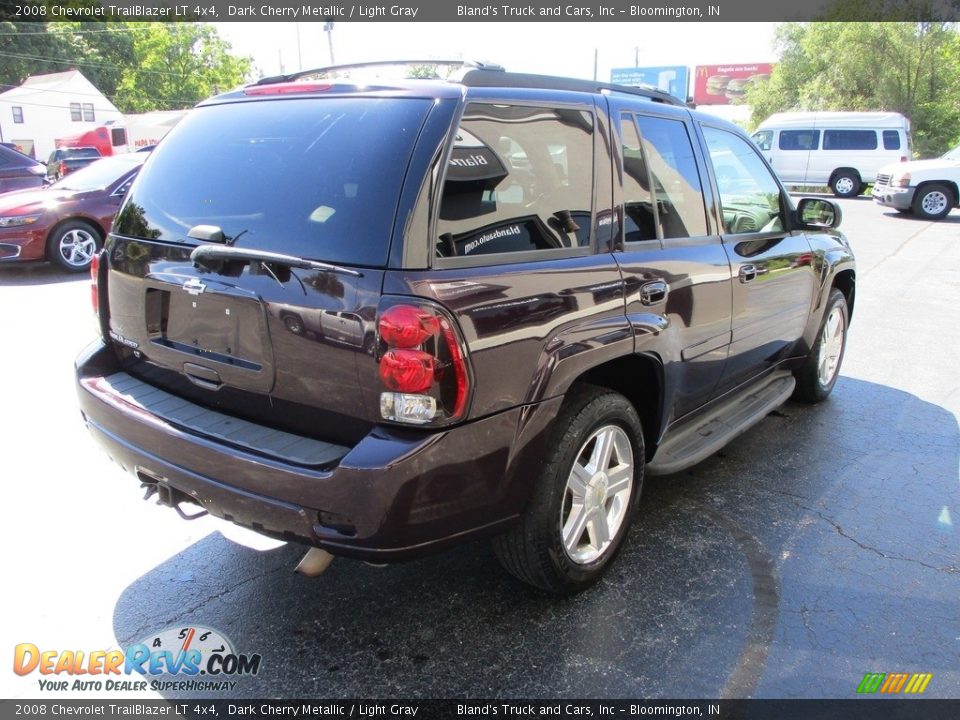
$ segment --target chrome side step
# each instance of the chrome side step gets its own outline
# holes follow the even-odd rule
[[[674,473],[701,462],[762,419],[790,397],[795,387],[795,379],[791,373],[779,373],[769,377],[763,384],[751,387],[686,425],[673,432],[669,433],[646,468],[646,472],[651,475],[664,475]]]

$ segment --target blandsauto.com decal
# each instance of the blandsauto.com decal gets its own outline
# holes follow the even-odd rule
[[[20,676],[37,675],[40,691],[139,691],[149,689],[155,691],[230,691],[237,686],[237,678],[256,675],[261,669],[261,654],[237,654],[231,641],[219,631],[199,626],[176,626],[148,635],[140,641],[123,649],[103,650],[62,650],[41,648],[31,642],[15,645],[13,671]]]

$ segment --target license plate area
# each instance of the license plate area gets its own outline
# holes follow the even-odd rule
[[[206,283],[199,292],[189,285],[147,287],[144,302],[146,328],[150,346],[144,348],[154,361],[168,367],[184,371],[186,366],[211,368],[224,384],[264,392],[272,388],[274,377],[272,356],[263,303],[257,295],[234,288],[220,287],[215,283]]]

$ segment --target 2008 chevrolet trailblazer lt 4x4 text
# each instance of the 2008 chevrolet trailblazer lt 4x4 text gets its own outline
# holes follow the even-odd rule
[[[457,80],[350,80],[326,69],[265,80],[200,104],[156,149],[129,191],[91,276],[101,335],[77,360],[78,393],[87,427],[113,458],[182,514],[187,504],[271,536],[312,546],[301,565],[317,574],[333,554],[381,562],[409,558],[489,535],[506,570],[528,583],[559,594],[579,591],[599,578],[626,537],[646,473],[673,473],[705,458],[791,396],[810,403],[825,399],[836,383],[854,300],[856,267],[834,203],[824,199],[791,200],[751,141],[736,126],[689,109],[658,91],[464,66]]]

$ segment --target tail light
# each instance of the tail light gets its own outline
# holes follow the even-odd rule
[[[94,314],[99,314],[99,277],[100,255],[95,253],[91,261],[90,270],[91,281],[90,290],[91,303],[93,308]]]
[[[908,160],[907,155],[906,157],[905,155],[900,157],[900,162],[907,162]]]
[[[453,320],[440,308],[430,303],[386,298],[380,308],[377,325],[379,340],[379,377],[386,389],[380,396],[381,417],[386,420],[410,424],[442,424],[462,419],[466,413],[470,391],[470,376],[463,343]]]
[[[58,167],[58,172],[60,176],[63,176],[67,174],[67,166],[65,162],[61,161]]]

